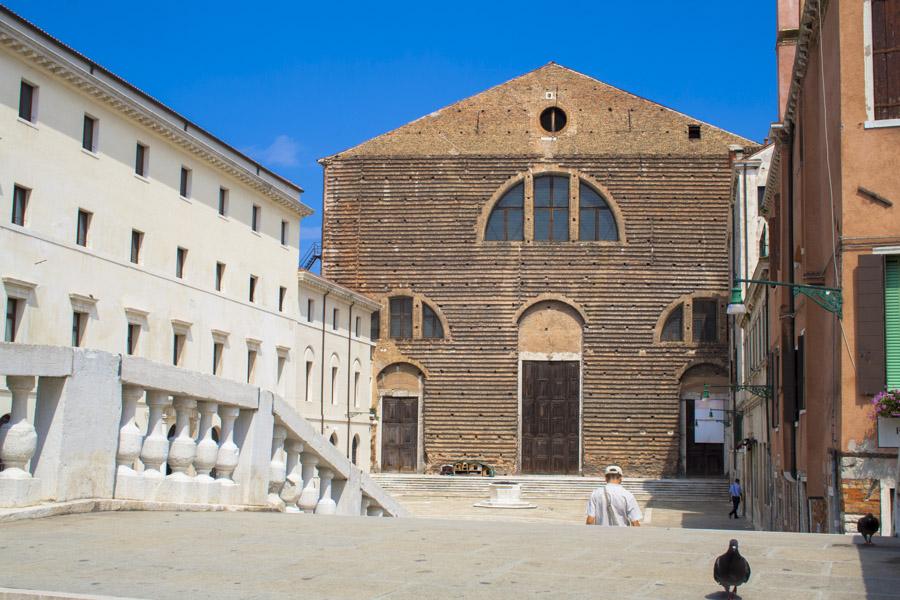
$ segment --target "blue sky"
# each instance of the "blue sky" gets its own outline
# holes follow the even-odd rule
[[[775,59],[775,0],[732,2],[701,0],[670,0],[566,2],[497,1],[415,2],[252,2],[164,1],[133,4],[105,1],[5,0],[8,7],[169,106],[305,189],[303,200],[318,213],[302,222],[301,239],[303,249],[319,237],[322,173],[316,161],[461,99],[552,61],[760,142],[777,114]]]

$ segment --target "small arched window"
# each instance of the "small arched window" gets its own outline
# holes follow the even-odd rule
[[[579,239],[585,241],[597,241],[601,240],[618,241],[618,233],[614,217],[607,202],[591,187],[582,182],[579,188],[580,203],[579,208]]]
[[[569,209],[569,176],[546,175],[534,178],[534,239],[538,241],[568,241],[569,237],[568,221]]]
[[[489,218],[485,239],[493,241],[523,241],[523,235],[524,184],[520,182],[505,193],[496,204]]]
[[[669,315],[662,329],[660,337],[660,341],[672,341],[676,342],[683,341],[683,311],[684,313],[683,304],[680,304],[677,308],[673,309]]]
[[[338,443],[338,436],[337,432],[333,432],[330,437],[329,441],[333,446],[337,447]]]
[[[435,311],[426,303],[422,303],[422,312],[423,338],[443,338],[444,336],[443,328],[440,320]]]

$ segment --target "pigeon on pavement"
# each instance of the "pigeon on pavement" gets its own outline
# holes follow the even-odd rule
[[[733,539],[729,543],[729,547],[727,551],[718,557],[715,562],[713,575],[716,582],[724,587],[729,599],[733,599],[738,586],[744,584],[749,580],[751,572],[748,561],[739,553],[737,540]]]
[[[874,517],[872,513],[867,513],[864,517],[860,518],[857,523],[858,532],[864,537],[866,545],[872,544],[872,536],[879,531],[880,525],[878,518]]]

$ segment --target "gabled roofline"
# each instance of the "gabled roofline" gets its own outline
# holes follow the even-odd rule
[[[550,60],[548,63],[486,89],[460,99],[420,117],[354,145],[334,154],[318,159],[319,164],[325,166],[341,155],[352,151],[375,139],[391,133],[403,127],[434,116],[454,106],[501,87],[546,68],[553,66],[560,68],[637,99],[654,105],[698,123],[725,133],[741,140],[749,145],[758,147],[759,143],[681,112],[658,102],[648,99],[560,64]]]
[[[0,4],[0,45],[26,61],[35,64],[51,76],[61,79],[151,130],[216,167],[227,172],[286,208],[302,216],[310,215],[314,211],[299,200],[303,190],[300,186],[264,167],[258,162],[192,122],[187,118],[64,43],[4,6]]]

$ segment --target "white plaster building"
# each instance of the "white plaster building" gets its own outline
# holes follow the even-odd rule
[[[271,390],[336,440],[336,446],[349,458],[356,448],[358,466],[369,469],[370,316],[378,306],[362,296],[306,272],[298,271],[299,221],[313,212],[300,201],[301,188],[268,170],[167,107],[0,6],[0,272],[4,317],[2,341],[60,346],[77,346],[142,358]],[[9,395],[0,396],[0,416],[9,411]]]
[[[768,438],[770,401],[759,389],[770,385],[768,370],[768,318],[767,287],[761,284],[741,282],[737,285],[741,291],[746,312],[735,314],[730,322],[732,369],[736,384],[743,386],[761,386],[752,391],[746,388],[735,390],[734,414],[728,420],[731,425],[726,436],[726,447],[733,459],[728,462],[730,476],[740,478],[744,489],[745,503],[742,509],[757,529],[770,529],[773,522],[773,471]],[[761,210],[773,147],[769,146],[745,157],[739,150],[734,163],[732,221],[732,279],[737,280],[768,280],[768,234],[766,220]]]

